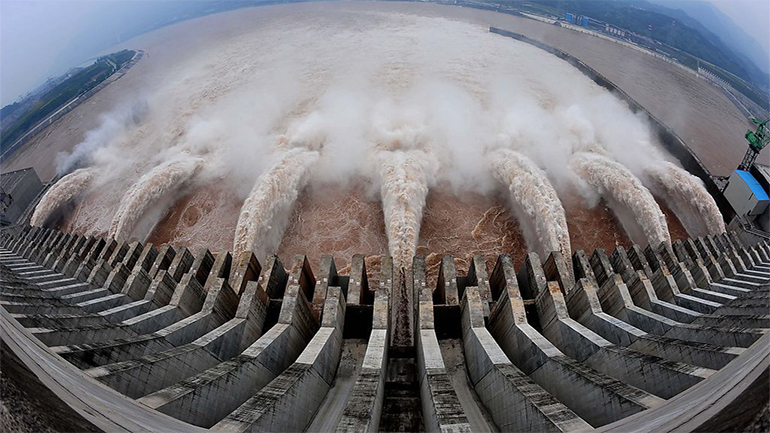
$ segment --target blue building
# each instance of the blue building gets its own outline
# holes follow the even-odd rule
[[[734,170],[723,192],[724,196],[730,204],[738,216],[745,217],[749,220],[753,220],[762,230],[766,230],[770,229],[770,197],[768,189],[768,180],[766,177],[770,172],[770,167],[758,164],[751,168],[753,173],[741,170]]]

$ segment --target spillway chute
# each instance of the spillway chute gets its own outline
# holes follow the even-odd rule
[[[714,235],[724,233],[725,228],[724,220],[714,199],[708,192],[700,179],[672,163],[665,161],[660,161],[648,168],[646,172],[653,184],[680,219],[691,236]]]
[[[634,220],[643,232],[648,243],[658,246],[663,241],[669,242],[671,241],[665,216],[649,190],[627,168],[603,155],[594,153],[578,152],[573,155],[570,161],[571,168],[577,175],[595,189],[611,203],[616,204],[632,214]]]
[[[51,187],[45,194],[37,205],[29,223],[33,226],[43,226],[51,216],[55,214],[63,205],[71,201],[87,189],[96,173],[96,170],[92,168],[82,168],[74,171],[64,176]]]
[[[429,152],[419,149],[412,150],[381,150],[376,153],[376,160],[379,164],[380,190],[383,207],[389,251],[396,269],[409,268],[416,252],[423,213],[429,188],[429,182],[438,172],[438,162]]]
[[[537,166],[530,158],[518,152],[507,149],[500,149],[490,153],[489,158],[491,162],[493,174],[496,179],[508,188],[511,200],[517,208],[522,209],[534,227],[540,246],[546,254],[552,251],[559,251],[566,257],[571,257],[571,248],[568,228],[564,209],[553,187],[550,183],[544,171]]]
[[[319,159],[320,152],[297,146],[281,153],[274,162],[257,180],[249,195],[242,206],[235,233],[233,249],[237,255],[245,251],[253,251],[261,258],[263,254],[278,248],[291,209],[308,179],[309,168]]]
[[[135,183],[131,187],[123,197],[110,227],[109,236],[115,239],[128,239],[134,230],[138,221],[142,218],[146,211],[155,205],[169,194],[178,189],[198,172],[203,165],[203,158],[185,155],[160,164],[144,175]],[[168,203],[169,206],[174,203]]]

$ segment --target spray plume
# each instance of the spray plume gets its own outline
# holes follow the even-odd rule
[[[70,201],[83,192],[88,186],[94,176],[94,169],[79,169],[63,177],[51,187],[41,199],[35,209],[30,222],[31,226],[42,226],[61,206]]]
[[[243,251],[254,251],[260,258],[265,253],[277,247],[284,230],[292,205],[297,199],[301,190],[307,181],[308,168],[319,158],[319,152],[305,148],[293,148],[281,154],[269,168],[257,180],[250,194],[243,204],[236,228],[233,249],[237,257]]]
[[[140,98],[125,101],[108,113],[104,113],[99,116],[100,126],[87,132],[84,140],[77,145],[71,152],[59,153],[56,158],[58,173],[68,173],[79,167],[91,165],[93,155],[97,150],[113,143],[115,139],[123,139],[131,135],[130,129],[141,123],[148,110],[147,101]]]
[[[123,197],[110,227],[109,236],[118,239],[125,239],[129,237],[143,214],[163,197],[176,190],[193,176],[203,165],[203,159],[187,155],[167,161],[157,166],[137,180]]]
[[[669,162],[659,162],[654,166],[649,168],[647,173],[658,189],[662,191],[667,203],[671,206],[685,225],[691,236],[699,236],[705,234],[715,235],[725,232],[724,221],[713,197],[707,192],[700,179]]]
[[[670,236],[664,215],[649,191],[626,167],[602,155],[584,152],[580,152],[573,155],[570,164],[574,172],[589,184],[598,190],[599,194],[613,200],[633,213],[636,222],[642,229],[648,242],[653,245],[657,245],[664,241],[670,242]]]
[[[535,165],[532,160],[518,152],[507,149],[501,149],[491,153],[489,156],[492,163],[493,175],[502,183],[508,187],[512,201],[523,209],[527,216],[533,221],[538,240],[546,255],[552,251],[560,251],[564,257],[571,257],[571,247],[565,212],[555,190],[548,180],[545,172]]]

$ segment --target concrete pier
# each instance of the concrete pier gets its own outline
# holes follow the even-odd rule
[[[441,354],[435,329],[433,302],[433,291],[426,285],[424,257],[416,257],[413,262],[413,278],[414,290],[420,303],[416,303],[417,315],[415,327],[415,338],[417,357],[417,370],[423,414],[423,418],[426,423],[426,430],[433,431],[470,431],[470,426],[457,396],[452,386]],[[457,292],[456,288],[450,291],[454,296]],[[450,298],[457,302],[457,297]]]
[[[477,287],[466,287],[462,304],[463,336],[469,376],[476,392],[492,414],[497,425],[503,431],[573,431],[590,429],[590,425],[584,421],[539,386],[512,364],[484,325],[482,301]]]
[[[521,370],[552,395],[593,426],[603,425],[642,410],[662,404],[663,400],[607,376],[565,355],[528,322],[524,304],[510,257],[504,254],[498,260],[490,280],[492,294],[498,299],[490,315],[489,326],[491,333],[509,359]],[[526,266],[523,273],[523,283],[537,276],[526,274]],[[600,410],[596,410],[596,401],[604,401]],[[563,383],[570,383],[566,388]]]
[[[517,272],[509,255],[499,256],[490,275],[483,256],[470,257],[468,273],[457,272],[451,255],[442,258],[435,288],[426,284],[424,258],[416,256],[410,268],[395,269],[387,256],[377,276],[367,270],[363,256],[353,256],[349,275],[339,275],[333,257],[323,256],[319,269],[312,269],[304,255],[292,258],[287,269],[275,255],[260,263],[250,251],[234,258],[230,254],[78,236],[47,229],[26,227],[0,233],[0,325],[4,346],[68,406],[93,425],[106,430],[231,431],[566,431],[649,429],[666,432],[681,429],[681,413],[687,411],[686,430],[713,430],[729,419],[730,428],[746,424],[735,408],[767,405],[766,382],[770,369],[770,249],[767,243],[733,232],[678,242],[575,253],[569,258],[553,252],[543,259],[531,252]]]
[[[359,376],[355,383],[337,428],[337,432],[374,432],[379,431],[379,423],[384,401],[385,384],[387,365],[389,340],[389,320],[390,316],[389,307],[389,294],[387,290],[380,289],[376,292],[373,309],[372,328]],[[360,280],[351,279],[348,288],[349,304],[356,300],[355,305],[364,297],[352,298],[353,289],[358,289]],[[351,277],[360,274],[351,270]],[[359,263],[363,264],[363,259],[360,255]]]
[[[243,292],[245,297],[260,306],[261,320],[253,320],[254,326],[249,332],[259,337],[237,356],[226,362],[221,363],[194,376],[151,394],[139,400],[147,405],[196,425],[210,427],[221,420],[249,398],[251,394],[265,386],[291,364],[311,337],[316,325],[306,298],[297,282],[306,280],[300,278],[301,266],[296,267],[288,281],[296,282],[287,288],[278,323],[266,332],[262,332],[270,298],[262,287],[269,287],[271,281],[276,281],[274,274],[284,271],[279,261],[272,257],[273,264],[267,267],[257,281],[247,281]],[[190,404],[204,398],[212,404],[204,411],[189,411]],[[232,382],[242,383],[243,387],[235,391],[224,385]],[[280,283],[286,284],[286,279],[280,278]],[[279,290],[271,287],[270,293]],[[242,281],[247,280],[248,276],[243,276]]]

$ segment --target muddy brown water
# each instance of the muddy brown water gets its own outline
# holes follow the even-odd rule
[[[362,3],[346,7],[435,16],[493,26],[518,32],[572,54],[610,79],[684,139],[714,174],[728,174],[744,154],[743,134],[748,124],[730,101],[711,85],[664,62],[614,43],[531,20],[486,11],[429,4]],[[285,10],[311,10],[319,5],[269,6],[262,10],[247,9],[184,22],[136,38],[110,50],[126,47],[144,49],[147,55],[121,79],[107,87],[45,130],[3,164],[3,172],[32,165],[45,181],[55,176],[57,154],[71,149],[84,139],[86,132],[98,126],[100,115],[118,106],[128,94],[152,91],[156,81],[173,78],[174,65],[184,62],[187,54],[203,47],[208,47],[248,30],[248,17],[264,12],[280,14]],[[345,272],[351,256],[357,253],[366,254],[370,272],[379,268],[377,256],[388,252],[380,203],[358,190],[309,188],[300,196],[278,251],[285,260],[298,253],[307,254],[316,270],[321,254],[334,254],[340,272]],[[430,279],[434,278],[442,254],[453,254],[460,274],[467,270],[467,257],[474,253],[486,255],[490,269],[495,255],[509,253],[518,267],[523,261],[527,246],[517,221],[509,212],[504,197],[467,194],[461,198],[441,189],[429,193],[420,234],[418,253],[425,255]],[[184,195],[158,224],[146,240],[158,245],[166,243],[197,249],[205,246],[213,251],[230,249],[241,203],[233,192],[214,186],[202,186]],[[613,249],[617,245],[627,245],[630,240],[610,210],[601,203],[591,210],[581,204],[564,201],[573,250]],[[117,206],[119,197],[106,202],[87,197],[59,222],[58,227],[67,231],[105,235],[104,230],[95,230],[96,223],[80,215],[90,206]],[[686,231],[668,208],[661,206],[667,218],[673,240],[686,237]]]

